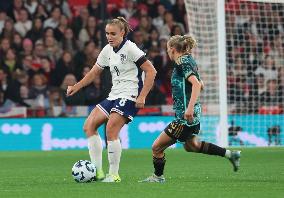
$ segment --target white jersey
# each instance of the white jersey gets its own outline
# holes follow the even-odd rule
[[[110,100],[114,100],[118,98],[123,98],[131,100],[136,102],[136,98],[141,90],[143,85],[142,76],[142,71],[140,67],[135,64],[142,57],[146,54],[136,46],[136,44],[128,40],[124,40],[118,49],[114,50],[109,44],[104,47],[98,56],[96,64],[103,69],[109,66],[112,77],[112,86],[111,91],[107,99]]]

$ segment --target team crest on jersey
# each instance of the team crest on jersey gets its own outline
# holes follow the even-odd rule
[[[123,64],[126,63],[127,58],[126,54],[120,54],[121,63]]]

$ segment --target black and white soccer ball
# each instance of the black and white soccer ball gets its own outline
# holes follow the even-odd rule
[[[95,181],[96,179],[96,169],[95,165],[90,162],[91,161],[85,160],[79,160],[73,165],[72,170],[72,175],[75,181],[79,183],[83,183]]]

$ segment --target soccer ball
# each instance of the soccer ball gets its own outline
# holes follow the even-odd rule
[[[79,183],[84,183],[94,181],[96,180],[96,169],[95,165],[90,162],[91,161],[85,160],[79,160],[73,165],[72,170],[72,175],[75,181]]]

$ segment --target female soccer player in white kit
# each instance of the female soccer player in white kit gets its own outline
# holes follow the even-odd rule
[[[150,61],[145,58],[145,53],[136,46],[133,42],[129,41],[126,37],[130,30],[129,23],[122,17],[118,17],[108,22],[105,29],[108,44],[102,50],[99,55],[96,63],[87,75],[80,81],[76,84],[67,88],[67,96],[71,96],[79,90],[90,83],[99,76],[104,68],[109,67],[112,77],[112,87],[108,98],[103,101],[94,108],[86,120],[83,128],[88,138],[88,144],[90,159],[96,165],[97,171],[97,179],[106,182],[120,182],[121,180],[118,173],[121,154],[121,144],[119,138],[119,132],[124,125],[132,120],[139,108],[144,108],[145,100],[154,82],[156,71]],[[102,167],[102,142],[97,130],[107,120],[106,131],[108,146],[109,173],[105,176]],[[145,72],[144,85],[142,79],[142,72]]]

